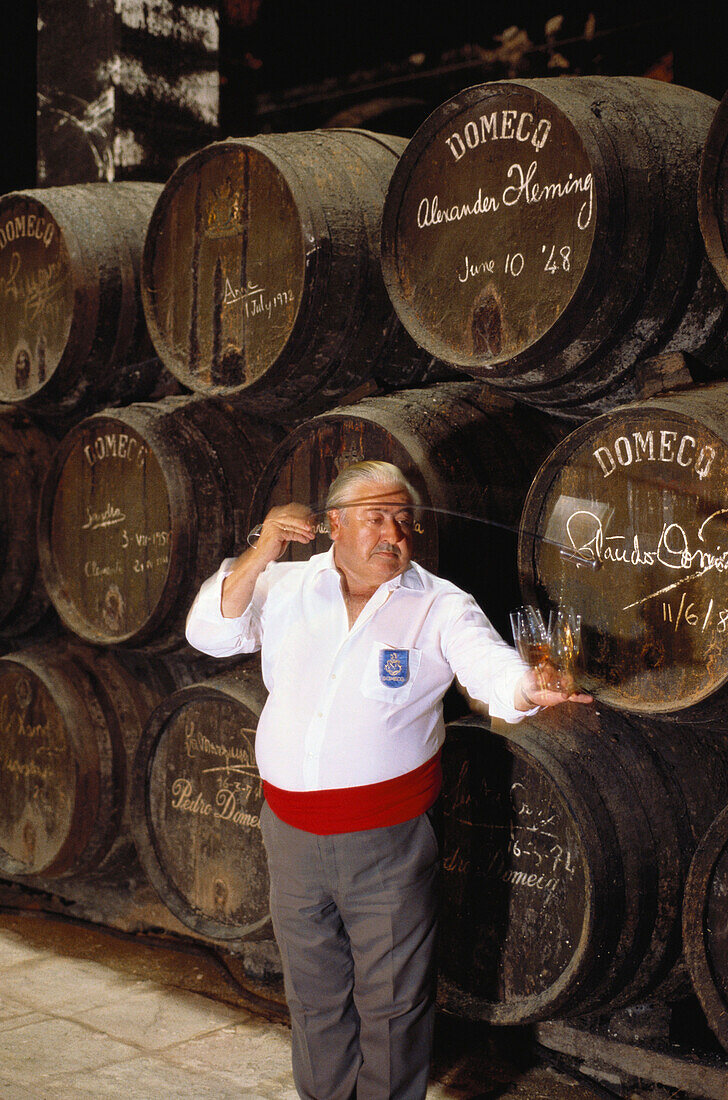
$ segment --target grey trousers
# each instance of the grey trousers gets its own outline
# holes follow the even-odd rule
[[[426,1096],[434,1017],[434,955],[437,901],[438,845],[430,819],[426,814],[400,825],[321,837],[287,826],[264,804],[260,822],[269,862],[273,927],[282,957],[286,995],[291,1016],[293,1072],[298,1095],[307,1100],[419,1100]]]

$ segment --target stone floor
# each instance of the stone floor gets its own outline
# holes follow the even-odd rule
[[[201,953],[185,953],[40,915],[0,913],[0,1099],[5,1100],[98,1100],[123,1097],[127,1100],[228,1100],[296,1100],[289,1067],[289,1032],[273,1010],[267,1019],[243,1006],[223,966]],[[469,1039],[459,1024],[439,1024],[435,1070],[427,1099],[466,1098],[485,1100],[591,1100],[606,1093],[554,1067],[503,1054],[490,1039]]]

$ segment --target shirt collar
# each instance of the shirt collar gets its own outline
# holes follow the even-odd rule
[[[383,584],[391,590],[402,587],[412,590],[424,590],[424,585],[416,563],[411,562],[407,570]],[[317,576],[321,573],[328,570],[338,574],[334,560],[334,549],[333,544],[327,552],[311,556],[310,563],[313,575]]]

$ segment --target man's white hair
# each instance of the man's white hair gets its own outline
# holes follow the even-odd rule
[[[326,511],[338,508],[349,501],[356,487],[363,484],[402,489],[408,494],[414,506],[420,503],[419,495],[397,466],[383,460],[366,460],[355,463],[341,471],[329,488],[325,506]]]

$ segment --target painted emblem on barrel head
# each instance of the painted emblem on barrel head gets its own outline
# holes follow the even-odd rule
[[[108,629],[114,633],[120,632],[123,628],[125,616],[125,601],[117,584],[111,584],[107,590],[101,606],[101,616]]]
[[[15,685],[15,694],[17,703],[21,710],[25,710],[30,704],[32,700],[33,694],[29,678],[21,675],[16,678]]]
[[[243,231],[245,222],[245,216],[242,208],[243,202],[240,191],[234,188],[228,176],[221,184],[212,189],[206,201],[205,233],[210,237],[224,237],[237,235]]]
[[[397,649],[381,649],[379,659],[379,669],[380,681],[387,686],[395,688],[404,685],[409,680],[409,651]]]
[[[11,194],[2,198],[0,205],[0,298],[3,308],[3,323],[0,329],[0,398],[4,401],[26,400],[38,393],[61,360],[66,350],[73,315],[74,289],[70,256],[59,226],[46,207],[28,196]]]

